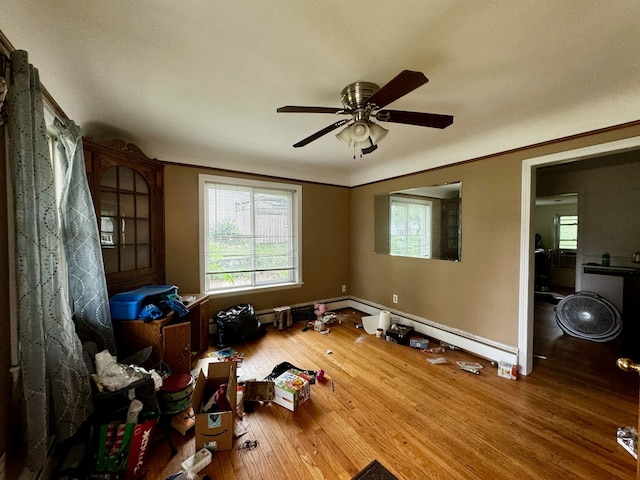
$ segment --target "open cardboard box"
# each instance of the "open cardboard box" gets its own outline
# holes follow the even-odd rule
[[[237,362],[213,362],[208,365],[205,375],[205,369],[200,370],[192,398],[192,404],[195,414],[195,450],[197,451],[206,446],[215,446],[216,451],[231,450],[232,446],[235,421],[235,416],[237,385]],[[205,413],[201,411],[221,384],[227,384],[226,397],[231,408],[227,411],[211,413]]]

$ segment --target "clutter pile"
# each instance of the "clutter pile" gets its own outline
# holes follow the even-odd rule
[[[143,363],[151,352],[149,348],[120,363],[106,350],[95,354],[91,371],[95,389],[93,400],[95,410],[91,423],[90,443],[92,444],[88,478],[98,480],[116,478],[123,478],[127,480],[137,480],[143,478],[147,471],[147,459],[151,443],[151,438],[161,412],[156,393],[162,383],[162,378],[155,370],[147,371],[133,362]]]

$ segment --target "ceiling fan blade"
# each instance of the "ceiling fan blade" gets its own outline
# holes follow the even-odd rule
[[[304,146],[321,137],[327,134],[345,124],[350,121],[345,119],[334,123],[317,132],[293,145],[296,148]]]
[[[277,109],[277,113],[325,113],[336,114],[351,113],[343,108],[327,107],[300,106],[285,106]]]
[[[370,104],[375,104],[377,108],[381,108],[396,100],[429,81],[423,73],[409,70],[404,70],[382,87],[366,101]]]
[[[444,129],[453,123],[454,117],[450,115],[427,113],[392,110],[381,110],[375,114],[376,119],[380,121],[387,122],[407,124]]]

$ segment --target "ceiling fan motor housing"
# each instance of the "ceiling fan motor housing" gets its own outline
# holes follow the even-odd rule
[[[355,111],[359,109],[365,108],[367,100],[381,88],[377,85],[370,82],[355,82],[345,87],[341,93],[341,100],[343,105],[348,109]]]

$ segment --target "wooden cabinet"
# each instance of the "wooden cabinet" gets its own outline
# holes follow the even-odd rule
[[[209,324],[208,297],[204,295],[195,295],[196,299],[187,306],[189,313],[180,318],[172,312],[167,316],[153,321],[135,320],[117,320],[113,322],[118,346],[118,357],[123,358],[147,347],[152,345],[152,353],[146,366],[153,367],[160,361],[165,362],[170,368],[173,373],[187,373],[191,372],[192,355],[204,352],[209,346]]]
[[[164,225],[163,162],[148,158],[137,146],[118,140],[97,142],[85,137],[83,143],[87,175],[97,217],[109,296],[150,284],[164,284]]]

